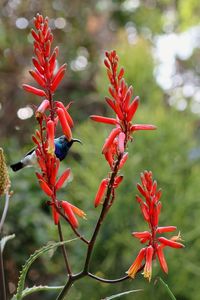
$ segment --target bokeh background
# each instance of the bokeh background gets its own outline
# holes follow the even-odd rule
[[[134,86],[135,94],[140,96],[141,104],[135,118],[135,123],[151,123],[157,126],[158,130],[154,132],[137,132],[134,143],[129,146],[130,158],[123,171],[125,177],[123,183],[118,190],[116,202],[105,222],[96,246],[91,267],[92,272],[106,278],[122,277],[133,261],[140,247],[139,242],[131,237],[131,231],[146,230],[138,205],[135,200],[136,188],[140,173],[145,169],[152,170],[156,179],[163,190],[163,208],[160,221],[161,225],[176,225],[181,230],[186,248],[182,250],[166,249],[166,255],[169,266],[169,276],[163,275],[158,264],[154,264],[153,277],[151,285],[140,276],[135,280],[110,286],[85,279],[75,284],[71,291],[71,299],[102,299],[107,296],[131,289],[144,289],[141,293],[124,296],[124,299],[170,299],[166,292],[156,279],[159,275],[167,282],[178,300],[199,300],[200,290],[200,116],[200,0],[98,0],[60,0],[50,1],[28,0],[1,0],[0,9],[0,146],[4,148],[8,164],[15,162],[32,146],[31,137],[36,125],[31,105],[39,103],[37,98],[24,92],[21,87],[22,83],[32,83],[28,71],[31,67],[32,43],[30,32],[34,15],[38,12],[49,16],[50,22],[55,38],[55,45],[60,47],[59,63],[68,62],[68,72],[56,95],[57,100],[62,98],[64,102],[75,101],[70,111],[75,121],[74,136],[83,140],[83,146],[76,144],[67,159],[63,164],[63,169],[70,165],[73,172],[73,181],[60,192],[62,198],[71,201],[87,212],[87,221],[80,221],[80,231],[88,238],[90,235],[100,210],[93,207],[93,201],[99,182],[108,173],[108,167],[101,154],[101,148],[110,129],[105,125],[92,123],[89,119],[89,114],[102,114],[111,116],[111,112],[105,105],[104,96],[108,94],[107,89],[108,84],[103,65],[104,50],[116,49],[120,57],[120,64],[126,68],[126,81]],[[29,255],[49,241],[57,240],[57,230],[53,224],[49,210],[45,203],[46,198],[38,187],[33,169],[29,168],[17,173],[10,173],[14,193],[4,229],[5,234],[16,233],[16,238],[7,245],[5,253],[6,276],[10,293],[14,293],[20,268]],[[65,269],[60,248],[51,256],[45,255],[33,264],[27,278],[27,285],[40,284],[59,285],[65,283]],[[84,245],[77,241],[70,244],[69,249],[74,271],[79,271],[83,262],[85,251]],[[27,297],[27,299],[55,299],[55,294],[48,292]],[[70,240],[73,236],[67,224],[64,228],[65,238]]]

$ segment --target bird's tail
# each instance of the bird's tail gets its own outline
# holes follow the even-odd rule
[[[21,161],[19,162],[18,162],[14,164],[10,165],[10,166],[14,172],[15,172],[23,168],[24,166],[24,165]]]

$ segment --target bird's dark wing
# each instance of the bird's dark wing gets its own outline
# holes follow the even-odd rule
[[[25,154],[25,157],[33,153],[36,149],[36,147],[34,147],[34,148],[29,151],[29,152]]]

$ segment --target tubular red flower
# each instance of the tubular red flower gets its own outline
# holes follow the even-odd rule
[[[58,117],[60,121],[63,131],[63,132],[67,138],[69,142],[70,140],[71,142],[72,137],[72,133],[69,125],[66,118],[64,110],[60,108],[58,108],[57,111]]]
[[[160,245],[158,245],[156,251],[159,262],[162,269],[165,273],[168,273],[168,268],[167,263],[165,259],[165,257],[163,251],[163,247]]]
[[[32,60],[33,63],[35,67],[38,71],[40,73],[43,75],[44,75],[44,69],[39,63],[37,59],[33,57]]]
[[[84,211],[75,206],[70,203],[69,204],[73,212],[80,217],[84,219],[86,219],[86,215]]]
[[[172,232],[176,230],[177,229],[176,226],[166,226],[162,227],[158,227],[156,230],[156,233],[159,234],[167,232]]]
[[[46,92],[40,89],[38,89],[32,86],[25,84],[22,85],[22,86],[24,90],[25,90],[33,94],[43,97],[47,97],[46,93],[44,93]]]
[[[79,224],[70,205],[67,201],[61,201],[61,205],[69,221],[74,228],[77,228]]]
[[[135,97],[133,101],[127,109],[128,113],[127,111],[127,116],[126,118],[127,122],[130,122],[132,119],[138,107],[139,103],[139,97],[137,97],[139,96]]]
[[[115,125],[119,124],[119,123],[116,119],[112,118],[109,118],[95,115],[91,115],[90,118],[94,121],[108,124]]]
[[[111,132],[104,145],[102,151],[103,154],[109,149],[113,142],[116,136],[121,132],[121,128],[114,128]]]
[[[39,182],[40,186],[42,189],[46,194],[46,195],[51,196],[53,195],[53,192],[45,181],[41,179],[39,179]]]
[[[130,130],[133,132],[133,131],[144,130],[156,130],[157,128],[156,126],[147,124],[135,124],[131,126]]]
[[[39,75],[41,74],[34,71],[35,70],[30,70],[29,72],[31,75],[35,80],[38,84],[44,88],[46,87],[46,84],[42,75]]]
[[[152,246],[150,245],[151,246],[147,247],[146,252],[146,261],[143,274],[144,274],[144,277],[148,279],[150,283],[152,275],[152,260],[154,252],[154,250]]]
[[[60,189],[64,183],[69,177],[71,172],[71,169],[69,168],[65,170],[58,180],[55,187],[56,190]]]
[[[133,88],[134,87],[130,86],[127,91],[123,102],[124,102],[124,111],[127,112],[129,111],[129,103],[131,98],[133,94]]]
[[[73,120],[67,110],[67,109],[62,102],[58,101],[56,101],[55,104],[57,108],[59,108],[63,109],[63,110],[65,114],[66,119],[68,123],[71,128],[75,125],[74,124]]]
[[[158,241],[164,245],[167,246],[174,248],[183,248],[184,246],[183,244],[175,241],[173,241],[163,237],[158,237]]]
[[[140,268],[141,268],[142,262],[145,256],[146,250],[147,249],[143,248],[139,251],[139,253],[136,258],[135,260],[129,269],[126,273],[127,273],[129,277],[134,278],[135,278],[135,276]]]
[[[133,232],[132,235],[137,238],[140,239],[145,238],[146,239],[150,239],[151,238],[151,234],[147,231],[143,231],[145,232]]]
[[[53,79],[51,87],[52,92],[53,90],[54,92],[63,78],[66,70],[66,64],[65,64],[63,65],[59,68],[59,69],[57,73]]]
[[[97,192],[95,197],[94,206],[96,207],[100,204],[104,194],[107,187],[108,180],[107,179],[103,179],[100,184]]]

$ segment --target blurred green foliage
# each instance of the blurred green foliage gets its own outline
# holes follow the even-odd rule
[[[191,154],[199,151],[199,122],[197,116],[190,112],[189,108],[179,112],[169,105],[167,100],[169,95],[158,86],[154,77],[155,63],[152,48],[155,35],[164,33],[164,19],[168,11],[173,9],[177,16],[173,30],[181,30],[197,24],[200,5],[197,1],[124,1],[120,0],[112,1],[23,1],[8,0],[1,3],[0,20],[0,117],[1,123],[0,130],[1,144],[7,155],[8,164],[18,160],[31,146],[31,136],[36,125],[34,118],[22,120],[15,115],[19,108],[32,104],[38,105],[38,100],[21,90],[21,83],[30,82],[28,74],[32,53],[32,48],[29,34],[31,23],[24,29],[20,29],[15,26],[17,19],[23,17],[30,21],[38,10],[48,16],[52,21],[60,17],[64,18],[67,23],[64,29],[54,28],[55,44],[60,46],[59,63],[67,61],[69,68],[68,74],[56,96],[66,102],[74,100],[71,112],[75,122],[74,136],[83,140],[83,146],[76,144],[67,159],[62,164],[63,171],[68,165],[72,168],[73,179],[59,194],[59,199],[68,200],[87,212],[87,220],[80,220],[80,232],[89,239],[101,208],[94,209],[93,202],[100,181],[107,175],[109,168],[100,151],[105,140],[112,127],[94,123],[87,118],[91,114],[106,114],[111,116],[111,111],[105,105],[104,96],[108,95],[106,73],[101,59],[104,49],[116,48],[120,58],[120,64],[125,67],[125,77],[128,83],[133,85],[135,94],[140,96],[141,102],[135,118],[135,123],[147,123],[154,124],[159,128],[155,132],[136,132],[133,143],[129,145],[129,159],[122,172],[124,180],[117,192],[117,197],[98,238],[91,266],[91,272],[106,278],[116,278],[123,276],[135,258],[140,245],[138,241],[131,236],[131,232],[147,229],[135,200],[136,188],[140,173],[145,169],[152,170],[159,186],[163,189],[163,206],[160,222],[161,226],[168,225],[176,225],[181,232],[186,246],[184,250],[166,249],[166,256],[169,267],[169,276],[163,275],[158,264],[154,265],[152,283],[147,283],[140,274],[137,279],[110,286],[85,279],[75,284],[71,291],[71,299],[98,299],[130,289],[145,289],[141,293],[128,295],[123,299],[167,299],[168,295],[156,279],[159,275],[166,281],[178,300],[198,300],[200,292],[199,284],[200,274],[200,243],[199,239],[200,225],[200,198],[199,177],[200,171],[199,156]],[[16,284],[20,268],[28,256],[50,240],[58,240],[56,228],[53,224],[50,211],[45,203],[47,199],[38,186],[33,169],[28,168],[18,173],[10,173],[14,193],[4,230],[5,234],[16,233],[16,238],[10,242],[6,249],[5,264],[9,283]],[[31,285],[40,283],[54,285],[65,284],[65,269],[60,248],[51,257],[47,255],[36,261],[28,275],[27,284]],[[70,257],[74,272],[80,271],[84,259],[85,247],[79,240],[69,245]],[[180,63],[181,71],[195,68],[198,76],[199,55],[198,48],[190,59]],[[135,23],[138,38],[132,43],[128,43],[126,25]],[[80,55],[86,57],[88,61],[87,67],[78,71],[73,68],[73,64]],[[40,293],[28,299],[54,299],[56,295]],[[69,228],[64,222],[63,227],[65,239],[74,237]],[[131,10],[129,5],[139,2],[138,6]]]

